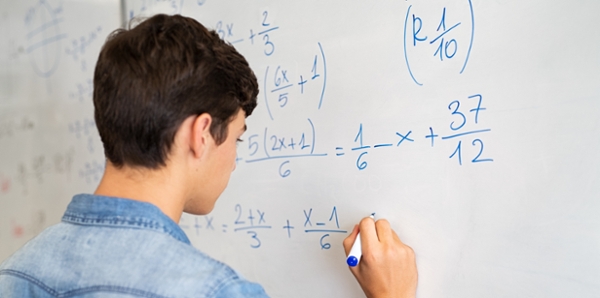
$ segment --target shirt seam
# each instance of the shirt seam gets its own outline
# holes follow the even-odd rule
[[[215,297],[216,293],[233,283],[240,280],[239,276],[230,268],[225,268],[226,272],[230,274],[232,274],[226,278],[225,278],[219,283],[214,286],[213,290],[207,293],[207,297]]]
[[[63,221],[67,223],[90,226],[92,226],[122,228],[134,228],[151,230],[161,232],[169,235],[179,241],[186,243],[185,238],[181,237],[156,220],[139,220],[124,218],[116,216],[111,216],[111,218],[103,218],[97,217],[81,216],[66,212],[63,216]]]
[[[29,275],[19,271],[8,269],[2,269],[4,270],[0,270],[0,275],[7,275],[23,279],[28,281],[32,283],[51,295],[57,297],[59,297],[59,293],[48,286],[39,280]]]
[[[66,291],[61,293],[53,289],[34,277],[25,273],[19,271],[8,269],[4,269],[0,271],[0,275],[7,275],[22,279],[32,283],[49,294],[55,297],[65,298],[72,297],[79,295],[97,292],[107,292],[127,294],[135,295],[150,298],[166,298],[168,297],[137,289],[119,286],[109,285],[97,285]]]

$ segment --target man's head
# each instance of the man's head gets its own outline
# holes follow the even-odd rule
[[[95,119],[104,147],[105,154],[110,163],[117,167],[127,166],[156,169],[166,165],[178,129],[189,116],[207,114],[211,116],[210,133],[218,146],[227,139],[228,125],[241,109],[247,118],[255,108],[258,85],[256,78],[245,59],[231,46],[222,41],[214,31],[210,31],[193,19],[180,16],[155,15],[129,30],[117,30],[110,36],[102,49],[96,66],[94,78],[94,95]]]

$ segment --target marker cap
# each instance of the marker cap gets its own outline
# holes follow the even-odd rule
[[[347,259],[347,264],[351,267],[355,267],[357,265],[359,261],[357,257],[353,256],[349,256]]]

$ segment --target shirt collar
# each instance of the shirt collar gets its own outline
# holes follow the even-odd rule
[[[63,216],[62,221],[82,225],[121,227],[144,229],[149,229],[168,234],[176,239],[190,245],[190,241],[178,224],[162,212],[159,208],[152,204],[128,199],[87,194],[79,194],[74,196]]]

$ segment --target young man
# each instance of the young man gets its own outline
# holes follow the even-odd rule
[[[210,31],[192,19],[179,16],[156,15],[130,30],[117,30],[108,39],[101,52],[95,69],[94,86],[95,119],[104,147],[107,161],[104,175],[94,195],[76,195],[68,206],[61,223],[47,229],[17,252],[0,266],[0,297],[265,297],[266,293],[260,285],[246,280],[228,266],[209,257],[191,246],[189,240],[177,224],[183,212],[200,215],[208,214],[223,191],[235,166],[236,144],[246,128],[245,119],[255,109],[258,86],[256,78],[245,59],[231,46],[223,42],[214,31]],[[344,241],[344,249],[348,252],[360,228],[363,251],[362,263],[351,270],[368,297],[411,297],[415,295],[417,279],[415,260],[411,249],[402,243],[386,221],[364,218]]]

